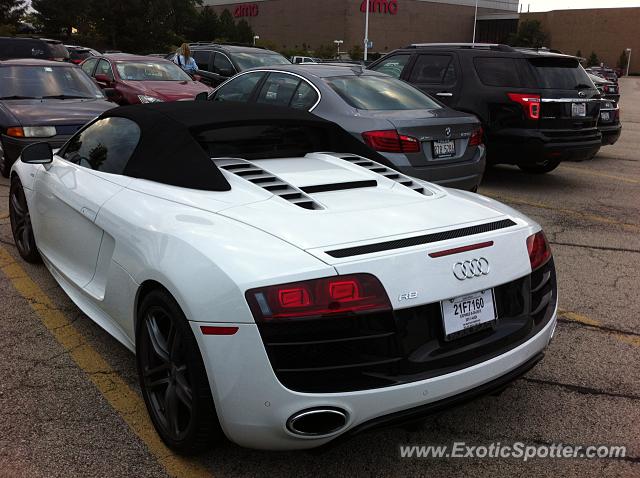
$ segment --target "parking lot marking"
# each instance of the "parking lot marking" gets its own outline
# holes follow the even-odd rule
[[[640,347],[640,337],[634,335],[615,332],[607,329],[600,321],[589,318],[581,314],[563,310],[558,311],[560,317],[571,322],[575,322],[592,327],[603,329],[604,332],[611,334],[618,340],[636,347]]]
[[[610,179],[613,179],[618,181],[630,183],[635,184],[640,184],[640,180],[603,173],[598,172],[590,170],[587,170],[575,167],[566,166],[562,165],[561,169],[588,175]]]
[[[26,300],[48,330],[67,352],[73,360],[87,375],[91,381],[123,419],[131,429],[145,444],[150,452],[170,476],[190,478],[212,476],[210,472],[196,462],[174,455],[163,443],[152,426],[143,400],[111,367],[101,354],[92,347],[64,314],[29,276],[4,247],[0,245],[0,270],[22,297]]]
[[[596,222],[615,225],[635,231],[640,231],[640,225],[636,224],[622,222],[603,216],[596,215],[575,210],[542,203],[533,202],[524,200],[509,196],[485,194],[487,196],[508,203],[523,205],[541,209],[550,210],[556,212],[561,212],[570,215],[579,217]]]

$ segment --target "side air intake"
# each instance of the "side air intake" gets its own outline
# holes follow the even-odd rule
[[[346,155],[345,156],[335,155],[339,158],[379,174],[389,179],[399,183],[417,192],[426,196],[432,196],[431,192],[413,180],[409,177],[404,175],[399,172],[374,161],[363,157]]]
[[[233,158],[231,159],[213,159],[218,167],[254,184],[299,207],[311,210],[318,210],[323,208],[303,191],[288,183],[271,173],[244,159]]]

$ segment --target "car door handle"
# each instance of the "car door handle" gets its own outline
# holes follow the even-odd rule
[[[436,93],[436,96],[443,97],[452,97],[453,95],[453,93],[447,92],[440,92]]]
[[[91,209],[86,207],[82,207],[81,209],[81,213],[86,217],[92,221],[94,221],[96,219],[97,213]]]

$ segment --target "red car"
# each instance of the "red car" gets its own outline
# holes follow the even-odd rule
[[[141,103],[148,103],[185,100],[193,100],[198,94],[212,92],[211,88],[198,81],[196,81],[171,61],[152,57],[118,53],[95,56],[87,59],[81,64],[81,68],[103,89],[112,89],[109,96],[112,100],[121,105]]]

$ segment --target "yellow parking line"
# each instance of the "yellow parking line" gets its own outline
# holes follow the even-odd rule
[[[28,275],[4,247],[0,246],[0,270],[9,280],[18,293],[27,300],[44,325],[69,354],[76,364],[85,372],[96,387],[124,420],[135,434],[145,443],[149,451],[171,476],[190,478],[211,476],[211,473],[199,464],[175,455],[165,446],[155,431],[149,419],[144,402],[140,396],[112,369],[108,363],[84,338],[65,315],[58,309],[54,303]]]
[[[567,320],[589,326],[596,327],[602,326],[601,322],[597,320],[591,319],[581,314],[563,310],[559,310],[558,312],[561,317]],[[613,333],[611,334],[618,340],[636,347],[640,347],[640,337],[636,336]]]
[[[635,184],[640,184],[640,180],[624,177],[602,173],[596,171],[588,170],[580,168],[562,165],[561,169],[588,175],[610,179],[613,179],[618,181],[630,183]]]
[[[485,195],[501,201],[511,203],[549,210],[556,212],[561,212],[570,215],[583,218],[595,222],[620,226],[635,231],[640,231],[640,225],[636,224],[622,222],[608,217],[596,215],[561,207],[554,205],[547,204],[528,201],[509,196],[486,194]]]

